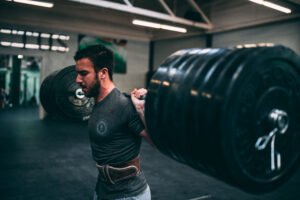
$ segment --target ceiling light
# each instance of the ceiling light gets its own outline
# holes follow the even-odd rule
[[[178,27],[166,25],[161,25],[161,29],[163,29],[173,31],[185,33],[188,31],[184,28]]]
[[[41,49],[45,50],[49,50],[50,46],[48,45],[41,45]]]
[[[289,14],[287,13],[291,13],[291,9],[275,4],[267,1],[261,0],[249,0],[249,1],[265,6],[279,11]]]
[[[62,51],[62,52],[66,51],[66,47],[58,47],[58,51]]]
[[[52,46],[51,49],[53,51],[57,51],[58,50],[58,46]]]
[[[160,29],[160,24],[156,23],[150,22],[139,20],[133,20],[132,23],[136,25],[144,26],[153,28]]]
[[[59,35],[57,34],[53,34],[52,37],[54,39],[58,39],[59,37]]]
[[[136,19],[132,21],[133,24],[143,26],[159,29],[161,29],[173,31],[184,33],[185,33],[188,31],[184,28],[178,27],[166,25],[157,23],[149,22],[150,21],[136,20]]]
[[[26,43],[25,48],[32,49],[39,49],[39,45],[35,44],[27,44]]]
[[[32,36],[32,32],[26,32],[27,37],[28,36]]]
[[[41,36],[43,38],[50,38],[50,34],[46,33],[41,33],[40,37]]]
[[[69,40],[71,38],[69,36],[61,35],[60,34],[59,39],[64,40]]]
[[[34,32],[33,31],[32,36],[37,37],[39,36],[39,33],[38,32]]]
[[[28,0],[11,0],[14,2],[26,4],[38,6],[49,8],[51,8],[55,5],[53,3],[45,2],[38,1]]]
[[[0,44],[3,46],[11,46],[11,42],[1,41]]]
[[[7,34],[11,34],[11,30],[7,29],[0,29],[0,32],[3,33]]]
[[[24,31],[18,31],[18,33],[16,34],[20,35],[24,35]]]
[[[12,48],[13,47],[22,48],[24,47],[24,44],[22,43],[11,43]]]

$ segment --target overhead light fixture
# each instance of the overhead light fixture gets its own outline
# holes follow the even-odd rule
[[[24,35],[24,31],[13,30],[12,29],[11,34],[16,35]],[[5,32],[8,34],[9,34],[9,32]]]
[[[6,1],[11,1],[13,2],[26,4],[38,6],[42,7],[51,8],[55,5],[53,3],[45,2],[30,0],[8,0]]]
[[[70,36],[64,35],[54,34],[46,33],[42,33],[26,31],[18,30],[4,29],[0,29],[0,33],[7,34],[19,35],[23,35],[25,34],[26,36],[37,37],[48,38],[52,37],[52,39],[55,39],[66,40],[66,41],[70,39]]]
[[[57,34],[53,34],[52,37],[52,39],[58,39],[59,37],[59,35]]]
[[[291,9],[275,4],[267,1],[261,0],[248,0],[250,1],[264,6],[280,11],[288,14],[291,13]]]
[[[135,25],[144,26],[152,28],[168,30],[178,32],[185,33],[188,31],[184,28],[172,26],[156,23],[151,22],[147,21],[139,20],[135,19],[131,22]]]
[[[3,46],[11,46],[11,42],[1,41],[0,44]]]
[[[39,35],[43,38],[50,38],[50,34],[46,33],[42,33]]]
[[[23,48],[24,46],[24,44],[22,43],[11,43],[11,47]]]
[[[30,49],[39,49],[39,45],[37,44],[25,44],[25,48]]]
[[[3,33],[7,34],[11,34],[11,30],[7,29],[0,29],[0,32]]]
[[[64,40],[69,40],[70,38],[70,36],[61,35],[60,34],[59,39]]]
[[[50,46],[48,45],[41,45],[41,49],[45,50],[49,50],[50,48]]]
[[[53,51],[68,52],[70,50],[69,47],[53,46],[51,46],[51,49],[49,45],[45,45],[31,44],[18,43],[5,41],[0,41],[0,46],[11,47],[21,48],[30,49],[37,49],[41,48],[43,50],[49,50]]]

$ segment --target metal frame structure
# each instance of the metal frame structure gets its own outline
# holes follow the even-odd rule
[[[203,23],[190,20],[179,17],[176,16],[171,10],[165,2],[164,0],[158,0],[160,4],[161,4],[168,14],[165,14],[158,12],[142,8],[139,8],[132,5],[129,0],[123,0],[125,4],[123,4],[112,2],[105,0],[70,0],[70,1],[82,3],[100,7],[107,8],[130,13],[145,16],[162,20],[169,21],[176,23],[190,26],[203,29],[207,29],[208,30],[213,28],[213,26],[209,19],[208,19],[204,13],[199,7],[194,0],[187,0],[188,3],[198,12],[199,12],[202,17],[206,23]]]

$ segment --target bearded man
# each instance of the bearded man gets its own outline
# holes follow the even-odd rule
[[[139,157],[142,137],[152,144],[145,128],[145,125],[137,113],[136,108],[140,109],[144,105],[144,101],[137,98],[147,92],[144,90],[134,90],[131,96],[132,100],[119,91],[115,86],[113,82],[113,53],[102,45],[94,45],[81,50],[77,51],[74,57],[76,64],[76,70],[78,74],[76,80],[81,86],[83,91],[87,97],[93,97],[95,100],[95,105],[91,116],[88,123],[88,129],[93,159],[95,160],[99,172],[94,196],[94,200],[107,199],[123,199],[129,200],[133,199],[150,200],[151,198],[150,189],[145,178],[144,174],[140,168],[140,161]],[[134,106],[132,102],[136,102]]]

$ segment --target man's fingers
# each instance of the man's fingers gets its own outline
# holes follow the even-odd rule
[[[144,88],[138,89],[137,91],[136,87],[131,93],[131,95],[135,95],[133,96],[139,99],[140,99],[142,95],[143,97],[146,93],[147,95],[147,90]]]
[[[147,94],[147,90],[144,88],[142,88],[138,90],[138,93],[142,96],[146,94]]]
[[[137,91],[136,87],[135,89],[131,91],[131,94],[135,94]]]

